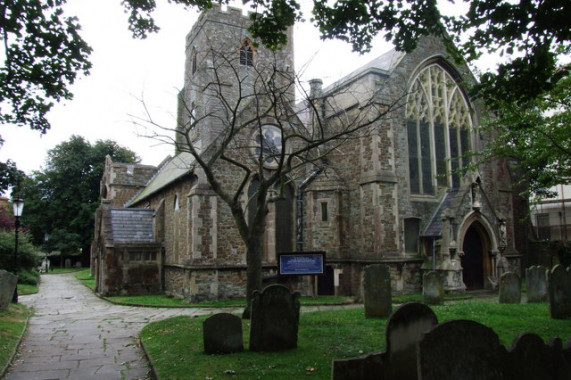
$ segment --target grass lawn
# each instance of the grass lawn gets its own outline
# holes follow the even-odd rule
[[[86,286],[93,290],[95,289],[95,279],[91,274],[91,273],[90,269],[82,269],[82,270],[78,272],[75,274],[75,278],[77,279]]]
[[[193,318],[177,317],[149,324],[143,329],[141,336],[161,379],[220,379],[232,374],[232,379],[262,379],[283,380],[312,378],[317,379],[330,379],[332,360],[359,356],[386,348],[384,334],[386,319],[365,319],[362,308],[341,311],[326,311],[301,314],[297,349],[274,353],[256,353],[247,351],[249,321],[243,320],[244,352],[228,355],[207,355],[203,353],[202,332],[202,323],[206,317]],[[500,338],[501,343],[509,348],[514,338],[524,332],[535,332],[546,341],[551,337],[561,337],[564,343],[571,335],[571,323],[567,320],[554,320],[549,317],[548,304],[500,304],[470,300],[447,305],[432,307],[440,321],[455,319],[472,319],[493,328]]]
[[[34,294],[38,292],[38,285],[20,284],[18,284],[18,295],[25,295]]]
[[[197,303],[190,303],[188,301],[162,295],[144,295],[140,296],[120,296],[106,297],[106,299],[116,303],[132,305],[159,306],[192,307],[244,307],[246,303],[245,299],[238,299],[214,301],[208,301]],[[318,304],[340,304],[353,303],[353,298],[349,297],[323,296],[318,297],[301,297],[300,301],[303,305]]]
[[[21,336],[22,336],[26,326],[26,322],[30,314],[30,309],[20,304],[15,305],[11,304],[8,311],[0,311],[0,376],[8,365]]]

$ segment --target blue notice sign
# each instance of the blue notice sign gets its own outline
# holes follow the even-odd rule
[[[323,274],[324,270],[325,256],[325,252],[300,252],[298,253],[288,253],[278,254],[279,273],[282,275],[300,275],[319,274]]]

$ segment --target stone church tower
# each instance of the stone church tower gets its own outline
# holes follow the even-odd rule
[[[279,198],[268,204],[264,240],[263,270],[265,283],[281,282],[306,294],[361,295],[363,269],[370,264],[386,264],[390,269],[393,292],[402,293],[420,291],[424,272],[435,270],[441,274],[447,292],[494,287],[502,270],[520,271],[520,251],[517,239],[521,214],[519,198],[512,185],[509,168],[503,161],[489,162],[462,176],[458,170],[470,165],[471,153],[479,151],[490,137],[476,131],[481,110],[462,87],[474,79],[467,67],[450,62],[442,41],[432,37],[423,38],[412,53],[390,51],[324,89],[319,79],[310,81],[310,97],[295,104],[293,36],[289,31],[289,44],[276,53],[257,45],[248,34],[249,18],[236,9],[216,7],[202,14],[186,38],[185,85],[179,96],[179,115],[174,135],[175,155],[166,159],[144,186],[107,217],[96,231],[99,257],[111,264],[100,266],[102,283],[97,287],[102,294],[144,292],[144,288],[129,285],[130,278],[150,278],[145,287],[194,301],[245,296],[246,284],[246,249],[229,209],[210,187],[203,171],[190,151],[197,148],[205,162],[218,154],[217,147],[227,143],[227,160],[250,168],[254,161],[266,159],[260,152],[276,146],[263,144],[263,140],[279,135],[279,128],[301,128],[305,131],[333,132],[354,114],[363,115],[375,108],[391,111],[371,125],[367,132],[333,147],[326,157],[283,184]],[[325,273],[315,280],[307,277],[278,277],[277,253],[297,251],[326,251]],[[227,186],[241,186],[241,173],[217,160],[211,167]],[[257,190],[256,176],[250,176],[240,196],[246,214]],[[139,218],[145,230],[122,231],[128,217]],[[275,168],[271,157],[259,162],[267,172]],[[109,176],[103,179],[102,189],[108,189]],[[112,243],[120,240],[117,250]],[[117,279],[113,273],[124,273]]]

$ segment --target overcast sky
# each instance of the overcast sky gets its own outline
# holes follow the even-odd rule
[[[185,37],[198,17],[198,12],[160,1],[155,17],[161,31],[144,40],[134,40],[127,28],[127,16],[123,11],[119,0],[71,0],[67,7],[68,12],[79,17],[82,28],[82,36],[94,49],[91,58],[93,67],[89,76],[80,78],[73,87],[74,99],[56,105],[49,115],[52,128],[43,136],[27,127],[2,126],[2,135],[6,141],[0,149],[0,160],[13,159],[19,168],[27,173],[43,168],[46,158],[46,152],[75,134],[82,136],[92,143],[101,139],[110,139],[136,152],[144,164],[157,165],[172,152],[171,146],[160,145],[156,141],[140,136],[145,133],[134,126],[132,115],[143,116],[142,98],[149,107],[155,118],[168,127],[173,127],[176,110],[176,96],[183,83],[185,52]],[[338,41],[326,42],[320,41],[317,30],[308,24],[295,27],[295,61],[297,70],[307,66],[303,76],[306,81],[316,76],[323,79],[325,85],[329,84],[390,49],[390,45],[379,38],[373,52],[363,56],[351,52],[350,45]]]

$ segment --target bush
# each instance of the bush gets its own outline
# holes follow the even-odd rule
[[[18,283],[21,284],[36,285],[39,283],[40,279],[40,275],[38,271],[34,269],[33,269],[23,268],[25,269],[20,269],[18,272]]]
[[[30,277],[35,278],[34,272],[36,272],[36,268],[40,265],[41,260],[38,254],[39,250],[31,243],[30,238],[26,232],[19,234],[18,245],[18,266],[19,278],[26,278],[27,282]],[[0,268],[10,272],[14,272],[14,263],[15,235],[13,231],[7,232],[0,232]],[[27,272],[31,272],[28,274],[23,274]],[[37,283],[37,278],[36,280],[33,284]]]

